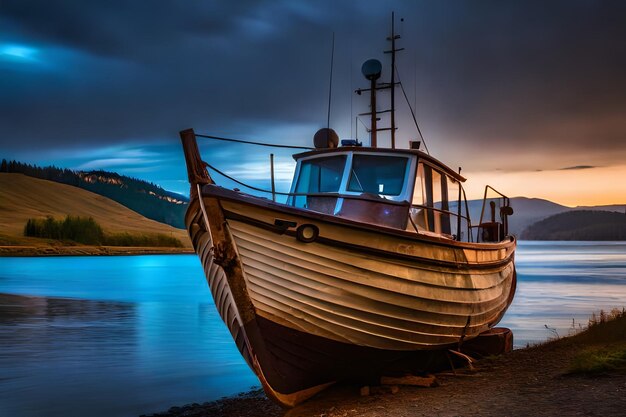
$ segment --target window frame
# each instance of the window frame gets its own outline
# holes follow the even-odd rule
[[[335,213],[339,212],[343,203],[342,195],[351,196],[359,196],[364,193],[357,191],[348,191],[347,189],[351,174],[354,155],[378,156],[383,157],[399,157],[407,159],[402,189],[399,195],[395,196],[378,194],[382,200],[398,202],[411,202],[412,198],[415,179],[415,169],[417,165],[417,155],[412,155],[398,154],[390,152],[362,152],[349,150],[323,155],[314,155],[298,159],[295,170],[295,174],[290,189],[290,194],[295,194],[297,185],[300,180],[301,170],[303,163],[310,160],[341,156],[346,155],[346,160],[337,196],[339,197],[335,208]],[[295,202],[296,197],[290,195],[286,204],[293,206]]]
[[[355,155],[390,157],[395,157],[404,158],[408,161],[405,168],[403,185],[400,193],[397,196],[381,194],[377,194],[381,199],[399,202],[410,201],[413,193],[413,186],[415,179],[415,175],[411,175],[415,168],[417,158],[413,155],[394,154],[386,152],[360,152],[356,151],[352,153],[351,151],[345,166],[348,168],[344,174],[344,181],[342,182],[341,195],[358,196],[363,194],[363,192],[357,191],[349,191],[348,186],[352,170],[353,160]]]
[[[410,216],[413,215],[413,211],[414,207],[421,207],[425,210],[425,222],[427,229],[417,232],[450,238],[451,234],[453,217],[459,215],[450,211],[450,194],[449,185],[450,181],[454,181],[461,191],[462,187],[461,182],[451,176],[438,166],[428,161],[420,159],[414,175],[415,185],[419,180],[421,183],[420,187],[423,191],[424,197],[421,204],[415,204],[413,195],[411,201]],[[433,178],[436,173],[439,177],[439,191],[441,198],[441,208],[435,207],[435,194]],[[418,176],[420,164],[424,166],[422,176]],[[455,202],[460,203],[454,195],[453,197]]]

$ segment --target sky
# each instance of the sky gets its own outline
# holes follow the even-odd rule
[[[388,41],[392,10],[396,17],[396,30],[400,36],[397,69],[409,102],[413,107],[430,153],[453,168],[462,167],[469,198],[479,197],[486,183],[508,195],[544,198],[566,205],[626,204],[626,1],[510,1],[504,0],[390,1],[380,2],[329,0],[147,1],[57,1],[1,0],[0,5],[0,157],[43,165],[51,164],[74,169],[104,169],[152,181],[172,191],[189,192],[178,131],[192,127],[198,133],[310,147],[314,132],[327,124],[331,52],[334,34],[334,60],[330,124],[342,139],[358,137],[367,145],[367,117],[356,117],[368,111],[368,97],[354,94],[354,90],[369,84],[360,73],[361,64],[372,57],[383,61],[382,81],[389,80]],[[205,161],[250,184],[269,187],[269,151],[276,154],[278,188],[286,191],[294,168],[291,152],[201,139],[200,148]],[[399,148],[418,137],[400,89],[396,94]],[[388,108],[388,93],[379,93],[379,109]],[[381,134],[379,146],[389,146],[389,139]]]

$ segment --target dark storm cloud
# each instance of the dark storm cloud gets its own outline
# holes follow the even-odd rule
[[[65,6],[17,2],[2,3],[2,24],[14,28],[13,41],[37,45],[44,62],[41,69],[22,71],[24,66],[5,69],[0,85],[7,94],[0,105],[2,121],[0,132],[3,138],[18,137],[41,144],[69,144],[79,140],[83,141],[145,139],[176,135],[177,130],[189,126],[209,125],[218,130],[233,131],[232,122],[239,121],[234,133],[242,129],[246,120],[277,119],[291,124],[306,119],[311,100],[301,98],[314,94],[317,86],[308,80],[299,83],[284,74],[287,70],[309,77],[309,71],[321,71],[322,67],[308,58],[322,47],[326,59],[330,35],[312,36],[321,30],[315,10],[305,4],[254,1],[209,3],[201,2],[155,2],[148,7],[141,2],[93,4],[89,2],[67,2]],[[24,142],[7,141],[7,146],[24,146]],[[301,102],[293,103],[298,96]]]
[[[183,3],[170,1],[158,1],[147,3],[132,1],[111,1],[93,2],[71,1],[52,2],[13,0],[3,2],[2,15],[6,20],[15,24],[17,32],[39,41],[59,44],[82,50],[86,52],[116,57],[139,58],[147,52],[152,52],[160,43],[174,44],[187,35],[196,32],[208,35],[228,33],[233,22],[233,17],[250,10],[252,5],[262,6],[261,2],[240,1],[234,2],[225,2],[221,5],[204,1],[191,1]]]
[[[469,7],[450,16],[446,24],[435,29],[429,43],[440,48],[428,48],[427,41],[421,46],[427,51],[422,64],[427,84],[423,86],[432,102],[424,103],[424,127],[431,127],[443,140],[447,149],[458,158],[480,146],[486,156],[493,152],[514,155],[498,167],[518,169],[526,167],[537,154],[550,155],[556,163],[561,158],[568,158],[568,163],[600,162],[604,158],[612,158],[613,163],[623,161],[626,154],[626,123],[622,115],[626,110],[626,77],[622,76],[626,70],[626,4],[615,2],[491,2],[469,3]],[[551,167],[541,159],[540,166]],[[476,154],[477,160],[487,159]]]
[[[511,1],[395,2],[390,5],[370,5],[366,2],[270,1],[42,2],[4,0],[0,6],[0,43],[23,44],[37,49],[36,61],[10,62],[0,54],[0,139],[3,149],[13,150],[57,148],[131,142],[140,144],[176,139],[178,130],[191,126],[202,132],[277,141],[297,140],[308,146],[308,137],[299,135],[325,125],[331,32],[336,31],[335,77],[332,120],[344,138],[350,135],[351,114],[367,111],[366,103],[349,95],[355,87],[364,86],[359,73],[361,61],[373,56],[382,60],[391,9],[406,21],[398,26],[405,49],[399,56],[399,70],[410,97],[417,91],[417,113],[431,151],[447,160],[462,161],[466,170],[482,165],[507,169],[554,169],[564,166],[612,164],[626,159],[624,115],[626,111],[626,3],[609,1]]]

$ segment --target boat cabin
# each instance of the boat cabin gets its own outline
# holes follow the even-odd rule
[[[413,232],[460,240],[461,236],[457,231],[460,227],[460,215],[458,211],[461,195],[460,182],[466,181],[463,177],[428,155],[417,150],[356,147],[339,147],[341,148],[317,150],[294,155],[297,165],[287,204],[293,206],[361,222]]]

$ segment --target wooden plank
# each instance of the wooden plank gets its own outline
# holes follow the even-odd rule
[[[371,277],[383,277],[390,278],[399,283],[405,279],[407,285],[416,282],[444,288],[452,288],[477,289],[493,287],[501,284],[507,278],[500,273],[513,267],[511,263],[489,271],[484,270],[476,271],[469,269],[462,270],[456,269],[438,269],[434,270],[416,261],[410,264],[405,262],[398,262],[394,259],[365,256],[356,252],[347,252],[316,243],[304,244],[289,236],[279,236],[258,229],[251,234],[250,226],[237,222],[232,222],[232,230],[240,246],[248,243],[252,245],[261,246],[265,253],[277,259],[284,257],[282,261],[288,264],[302,259],[317,265],[321,268],[331,268],[353,276],[357,274],[362,280]]]
[[[393,385],[391,386],[402,385],[424,387],[428,388],[431,387],[435,387],[439,385],[435,376],[433,375],[424,376],[408,375],[398,377],[393,377],[385,376],[381,377],[380,383],[383,385]]]

